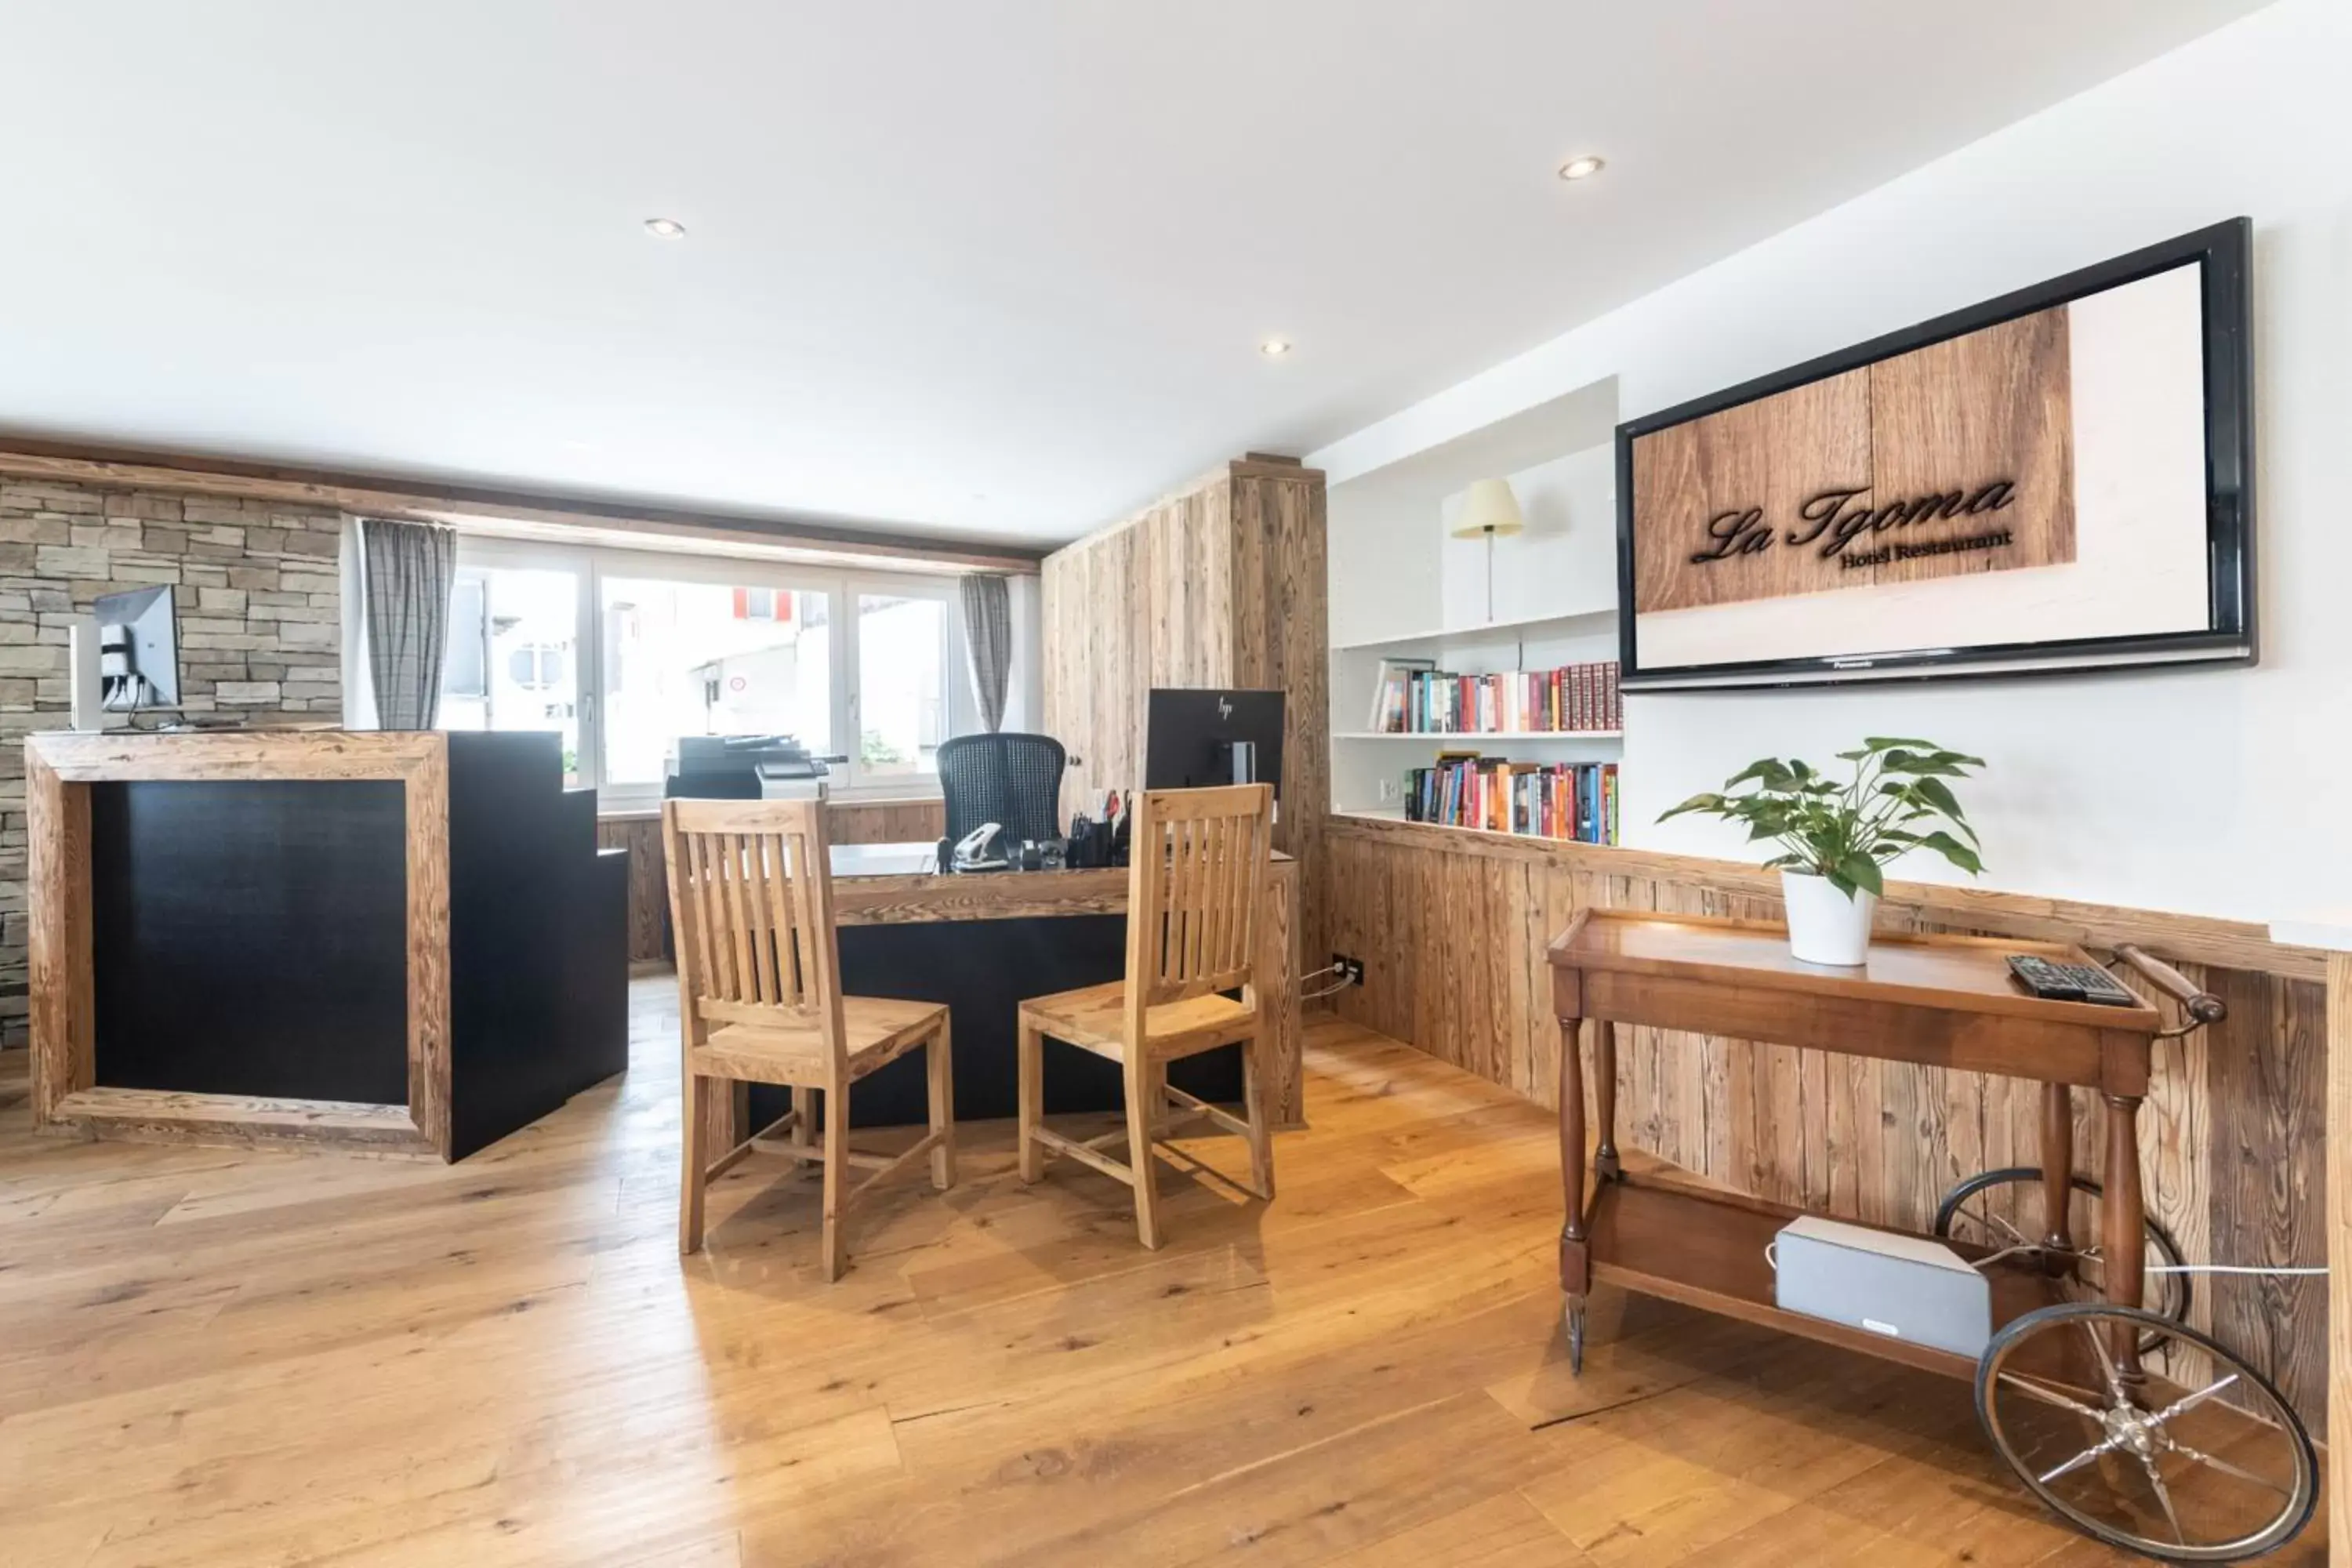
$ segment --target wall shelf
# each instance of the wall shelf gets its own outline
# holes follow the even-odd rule
[[[1601,731],[1464,732],[1413,731],[1335,731],[1333,740],[1404,742],[1585,742],[1622,740],[1622,730]]]
[[[1538,835],[1506,832],[1491,828],[1457,824],[1412,821],[1406,818],[1402,804],[1372,804],[1344,806],[1332,812],[1330,821],[1367,823],[1461,837],[1470,840],[1499,841],[1509,844],[1567,847],[1586,850],[1622,852],[1623,846],[1596,843],[1588,840],[1554,838]]]
[[[1462,642],[1526,637],[1538,629],[1559,628],[1564,631],[1599,631],[1616,620],[1616,610],[1612,607],[1565,615],[1547,616],[1347,641],[1332,645],[1336,652],[1362,651],[1441,642]]]

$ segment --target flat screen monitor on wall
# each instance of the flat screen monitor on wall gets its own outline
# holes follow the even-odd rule
[[[2236,219],[1618,427],[1621,671],[1626,689],[1715,688],[2252,660],[2255,655],[2247,220]]]

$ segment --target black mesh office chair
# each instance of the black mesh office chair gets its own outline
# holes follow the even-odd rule
[[[1066,759],[1064,746],[1055,739],[1043,735],[997,732],[959,736],[941,742],[937,752],[937,766],[944,795],[947,838],[957,841],[989,821],[1000,824],[1005,845],[1060,837],[1063,830],[1058,819],[1058,794]]]

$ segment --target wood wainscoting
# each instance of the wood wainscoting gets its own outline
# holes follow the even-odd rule
[[[599,847],[630,851],[628,917],[629,955],[633,963],[667,959],[667,892],[658,810],[610,813],[598,818]],[[834,844],[934,842],[944,834],[945,811],[942,798],[835,801],[828,811],[828,830]]]
[[[2177,1238],[2187,1261],[2261,1268],[2325,1263],[2326,964],[2322,953],[2273,943],[2258,925],[1961,889],[1890,882],[1880,928],[2069,940],[2097,950],[2136,941],[2228,1001],[2224,1024],[2157,1047],[2157,1076],[2139,1119],[2148,1212]],[[1776,878],[1749,865],[1343,816],[1328,818],[1324,845],[1332,947],[1365,963],[1365,985],[1339,994],[1339,1013],[1546,1105],[1554,1104],[1559,1044],[1544,946],[1580,906],[1780,919]],[[1926,1228],[1943,1193],[1976,1171],[2035,1163],[2040,1092],[2034,1085],[1717,1037],[1621,1028],[1616,1114],[1620,1141],[1758,1195],[1871,1222]],[[2203,1275],[2194,1280],[2191,1320],[2271,1375],[2316,1430],[2326,1430],[2327,1280]],[[2075,1095],[2077,1166],[2095,1179],[2105,1164],[2093,1097]]]

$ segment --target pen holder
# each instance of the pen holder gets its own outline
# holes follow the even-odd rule
[[[1071,868],[1098,868],[1113,865],[1113,837],[1109,824],[1079,817],[1073,821],[1067,844],[1066,864]]]

